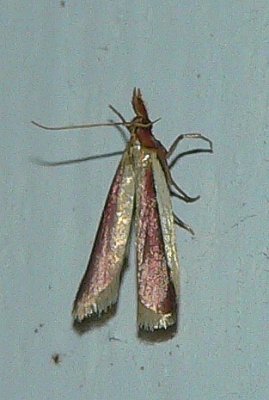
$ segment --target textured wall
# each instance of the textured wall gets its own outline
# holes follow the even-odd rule
[[[1,398],[10,400],[55,399],[103,399],[260,400],[269,398],[268,379],[269,303],[268,180],[269,155],[268,126],[269,1],[213,1],[71,1],[11,1],[3,5],[1,14],[3,50],[1,60],[1,185],[0,288]],[[141,87],[152,118],[163,117],[155,128],[155,134],[167,147],[179,133],[202,131],[214,141],[214,155],[200,154],[182,159],[173,169],[174,179],[191,195],[201,194],[201,200],[191,206],[174,200],[175,212],[196,231],[194,240],[186,231],[178,230],[177,235],[182,269],[181,275],[180,323],[176,337],[158,342],[148,341],[137,336],[134,242],[131,246],[129,267],[124,276],[117,313],[104,323],[94,324],[83,334],[73,329],[70,313],[73,299],[86,265],[107,192],[120,156],[91,160],[84,163],[53,167],[39,166],[35,159],[56,162],[118,151],[124,148],[124,142],[116,129],[69,132],[47,132],[30,125],[32,119],[52,125],[105,121],[114,117],[107,105],[112,102],[128,119],[132,117],[130,99],[133,86]],[[196,141],[182,144],[182,151],[198,145]],[[50,357],[55,353],[61,354],[57,365]]]

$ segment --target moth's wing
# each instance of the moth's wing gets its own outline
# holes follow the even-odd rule
[[[121,270],[123,266],[125,258],[131,226],[134,203],[134,192],[135,188],[133,167],[127,150],[124,154],[114,178],[105,205],[93,248],[87,268],[78,290],[74,303],[73,312],[73,317],[80,321],[86,317],[94,313],[99,314],[107,309],[108,307],[117,302],[119,287]]]
[[[162,235],[164,244],[166,257],[169,269],[171,275],[171,279],[175,288],[175,292],[178,298],[179,294],[179,261],[177,248],[176,241],[176,234],[174,218],[173,207],[172,205],[170,189],[167,182],[166,176],[164,172],[160,162],[158,158],[154,154],[153,163],[153,168],[155,188],[157,195],[157,199],[158,207],[160,218]]]
[[[139,180],[137,198],[136,222],[137,232],[137,256],[138,278],[138,324],[140,328],[151,330],[165,328],[176,323],[177,313],[177,300],[179,281],[179,266],[177,253],[173,214],[169,188],[167,184],[165,175],[156,154],[151,151],[148,160],[140,170],[138,178]]]

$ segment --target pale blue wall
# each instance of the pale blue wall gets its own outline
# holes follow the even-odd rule
[[[268,127],[269,1],[206,0],[202,1],[65,1],[65,7],[61,7],[60,1],[11,1],[3,2],[1,21],[3,51],[1,58],[1,188],[0,305],[2,326],[0,330],[1,352],[1,400],[94,399],[265,400],[269,398],[268,344],[269,340],[269,261],[268,220],[269,195],[268,184],[269,152]],[[132,116],[130,99],[133,86],[142,87],[152,118],[163,117],[154,130],[157,136],[167,147],[180,132],[201,131],[213,139],[215,154],[187,157],[176,165],[172,173],[182,187],[192,195],[201,194],[201,200],[190,206],[175,200],[175,210],[196,232],[195,239],[180,229],[177,234],[182,268],[180,323],[178,334],[171,340],[152,345],[136,337],[136,320],[134,245],[131,246],[130,267],[125,275],[117,314],[106,323],[80,335],[72,329],[70,313],[72,301],[86,264],[107,192],[119,159],[115,157],[55,168],[45,168],[31,162],[31,158],[58,161],[117,151],[124,148],[123,140],[114,128],[88,132],[48,133],[31,126],[30,119],[53,125],[105,121],[114,116],[106,106],[112,102],[128,119]],[[53,352],[60,352],[62,361],[57,367],[51,360]],[[186,142],[181,149],[190,148]]]

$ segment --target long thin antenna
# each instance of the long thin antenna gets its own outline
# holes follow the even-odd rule
[[[105,123],[88,124],[78,125],[62,126],[58,127],[51,127],[43,125],[35,121],[31,121],[32,124],[36,126],[45,130],[55,131],[62,130],[82,129],[85,128],[101,127],[110,126],[124,126],[128,128],[128,127],[147,128],[151,126],[160,120],[162,118],[159,118],[147,124],[140,123],[138,122],[125,122]],[[116,111],[113,109],[112,107],[113,111]],[[123,119],[123,117],[120,118]]]
[[[102,123],[90,124],[76,125],[64,126],[56,127],[52,127],[46,126],[34,121],[31,121],[32,124],[40,128],[47,130],[69,130],[76,129],[89,128],[105,126],[128,126],[131,124],[129,123],[120,122],[110,123]]]

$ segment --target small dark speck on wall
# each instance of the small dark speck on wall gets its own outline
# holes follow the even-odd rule
[[[51,357],[51,359],[54,363],[55,365],[59,365],[61,362],[62,361],[59,353],[53,353]]]
[[[34,329],[34,333],[38,333],[39,332],[39,328],[42,328],[44,325],[44,323],[41,323],[37,326],[39,327]]]

